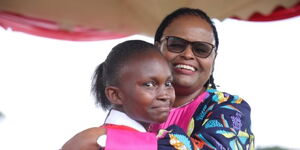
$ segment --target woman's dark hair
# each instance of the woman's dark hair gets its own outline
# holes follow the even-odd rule
[[[214,35],[215,43],[216,48],[214,49],[217,51],[219,44],[219,40],[217,31],[215,26],[211,19],[206,13],[199,9],[189,8],[179,8],[171,13],[165,17],[157,29],[155,34],[154,41],[160,43],[164,31],[168,26],[168,25],[172,23],[172,21],[181,16],[188,15],[197,16],[206,21],[211,27]],[[205,84],[206,88],[209,84],[212,88],[216,88],[214,81],[213,75],[211,75],[209,79]]]
[[[107,98],[105,92],[105,87],[108,86],[116,86],[119,82],[118,78],[119,80],[120,71],[123,67],[129,60],[134,59],[133,57],[137,57],[141,54],[145,54],[147,52],[152,51],[156,51],[160,53],[158,48],[152,44],[141,40],[130,40],[121,43],[112,48],[105,61],[98,66],[94,73],[92,84],[92,92],[95,96],[98,104],[104,109],[102,110],[107,110],[111,108],[111,104],[109,100]]]

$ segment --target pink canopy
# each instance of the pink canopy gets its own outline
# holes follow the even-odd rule
[[[123,4],[116,4],[111,6],[114,10],[103,8],[106,10],[112,10],[109,13],[115,12],[109,16],[103,15],[103,10],[99,15],[98,12],[94,12],[95,15],[86,17],[87,19],[82,23],[85,16],[83,12],[78,18],[78,14],[72,11],[72,5],[66,5],[69,9],[65,9],[65,13],[70,15],[63,16],[64,11],[60,12],[53,11],[53,8],[48,10],[41,5],[33,5],[39,3],[32,3],[25,5],[25,2],[14,0],[16,1],[2,0],[0,3],[0,26],[6,29],[10,28],[15,31],[19,31],[35,35],[52,38],[65,40],[80,41],[105,40],[120,38],[135,34],[153,35],[155,29],[162,18],[167,14],[177,8],[184,6],[198,6],[192,3],[188,5],[179,3],[174,4],[174,7],[168,7],[168,4],[152,3],[154,5],[162,7],[166,7],[166,11],[155,12],[156,9],[152,8],[150,4],[137,1],[138,5],[131,10],[147,8],[151,10],[142,10],[143,14],[132,13],[139,16],[134,16],[128,17],[125,10],[130,8],[131,5],[127,4],[127,7],[118,8]],[[224,10],[232,10],[227,12],[215,9],[213,6],[209,5],[210,1],[206,1],[205,5],[199,5],[201,9],[205,10],[211,16],[221,20],[228,17],[251,21],[270,21],[284,19],[300,15],[300,0],[294,0],[276,1],[277,3],[268,0],[263,4],[258,5],[258,2],[253,0],[248,0],[247,4],[242,5],[238,0],[234,2],[231,0],[231,3],[227,1],[230,4],[224,3]],[[114,11],[121,8],[126,9],[121,12],[126,14],[124,16],[117,16],[121,14]],[[88,9],[76,10],[89,12],[93,8],[89,5]],[[99,10],[103,7],[110,7],[99,5]],[[50,12],[51,15],[46,15],[46,12]],[[65,3],[61,3],[57,8],[62,5]],[[43,0],[43,4],[48,0]],[[145,22],[145,18],[150,22]],[[67,0],[63,0],[59,2],[64,2]],[[266,12],[262,11],[264,10],[269,10]],[[150,25],[141,24],[143,23],[149,24]],[[37,1],[35,0],[31,0],[32,2]],[[172,2],[179,2],[175,0]],[[86,6],[83,3],[82,6]]]

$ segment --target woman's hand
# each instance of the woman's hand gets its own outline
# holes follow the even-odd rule
[[[80,132],[73,137],[65,143],[61,149],[62,150],[99,150],[100,148],[101,147],[97,144],[97,140],[99,136],[106,134],[106,130],[105,128],[97,127],[93,127]]]

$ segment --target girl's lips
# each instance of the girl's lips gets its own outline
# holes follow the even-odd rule
[[[154,107],[155,110],[161,112],[169,112],[171,109],[171,107]]]
[[[158,103],[154,106],[151,108],[159,110],[160,111],[170,111],[171,110],[171,106],[170,102],[165,102],[161,103]]]

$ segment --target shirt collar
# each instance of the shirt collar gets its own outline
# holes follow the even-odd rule
[[[135,129],[141,132],[146,132],[146,130],[141,124],[136,121],[132,119],[126,114],[117,110],[113,109],[109,112],[109,113],[105,121],[106,124],[110,124],[121,125],[127,126]]]

